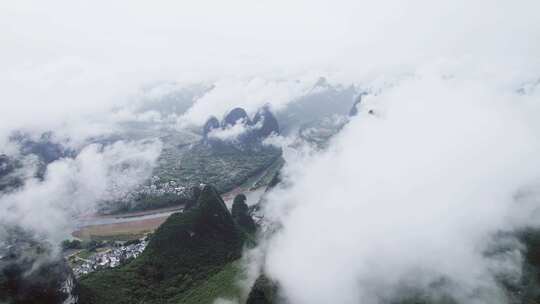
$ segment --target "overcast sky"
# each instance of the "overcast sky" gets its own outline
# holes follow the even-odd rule
[[[437,61],[472,60],[492,75],[519,72],[520,76],[538,65],[537,55],[540,51],[539,30],[536,13],[540,7],[539,1],[395,1],[391,0],[377,1],[204,1],[197,1],[108,1],[3,1],[0,5],[0,45],[2,49],[0,79],[0,99],[6,119],[1,124],[18,127],[32,123],[53,121],[109,107],[113,103],[125,102],[126,98],[135,94],[142,84],[165,80],[186,83],[237,78],[262,77],[277,79],[311,78],[322,75],[330,76],[331,81],[356,82],[372,81],[387,75],[410,72],[419,65]]]

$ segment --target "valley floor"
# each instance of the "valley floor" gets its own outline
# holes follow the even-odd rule
[[[172,214],[183,210],[183,206],[175,206],[150,210],[124,213],[112,215],[100,215],[96,214],[79,219],[79,228],[72,232],[72,236],[82,239],[115,240],[123,240],[136,239],[140,238],[144,235],[153,231],[158,227]],[[253,205],[259,202],[266,190],[266,187],[269,182],[269,177],[273,177],[281,165],[281,160],[278,161],[259,174],[251,178],[243,184],[228,192],[223,194],[222,197],[228,208],[231,208],[234,197],[238,194],[242,193],[246,195],[248,205]]]

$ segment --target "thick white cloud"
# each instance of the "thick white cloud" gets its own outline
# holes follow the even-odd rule
[[[404,2],[395,0],[373,1],[253,1],[235,0],[222,3],[211,1],[156,1],[151,4],[141,1],[107,2],[57,1],[45,3],[41,1],[7,2],[0,3],[0,45],[2,49],[0,81],[3,85],[0,94],[3,116],[1,129],[56,123],[70,117],[107,110],[113,104],[129,102],[129,98],[143,83],[176,80],[182,83],[219,83],[217,91],[209,95],[191,111],[191,120],[200,122],[208,108],[223,112],[237,104],[252,108],[267,102],[281,103],[297,95],[298,87],[292,83],[296,80],[327,75],[331,79],[348,83],[380,80],[383,74],[402,74],[427,61],[467,58],[482,62],[504,75],[516,69],[533,73],[539,65],[536,54],[540,53],[540,44],[536,38],[540,26],[535,14],[540,7],[537,1],[455,1],[437,2],[418,0]],[[261,79],[277,80],[275,85]]]
[[[229,79],[216,82],[212,90],[201,97],[178,121],[179,125],[197,124],[201,125],[207,120],[210,115],[219,116],[223,116],[233,108],[240,107],[253,114],[259,109],[267,104],[271,105],[272,109],[278,111],[294,99],[307,93],[312,89],[316,79],[307,78],[302,80],[293,78],[288,80],[272,79],[267,79],[260,77],[255,77],[246,79]]]
[[[117,142],[109,146],[104,147],[96,144],[87,146],[73,159],[68,158],[55,161],[48,165],[46,174],[43,180],[29,178],[21,189],[0,196],[0,222],[4,225],[17,225],[27,230],[35,232],[56,244],[63,239],[67,238],[77,223],[75,217],[96,211],[97,204],[106,200],[112,200],[121,198],[136,187],[151,175],[152,170],[161,151],[161,143],[156,141],[144,141],[140,142]]]
[[[534,196],[528,203],[514,199],[517,193],[528,187],[539,188],[538,158],[540,129],[534,118],[540,114],[538,106],[530,107],[527,103],[528,98],[511,91],[499,90],[496,83],[462,73],[449,78],[439,71],[422,71],[369,99],[359,115],[335,138],[329,151],[288,163],[288,182],[293,186],[274,192],[268,199],[268,212],[283,226],[270,242],[265,266],[268,273],[280,282],[285,295],[294,303],[377,303],[394,296],[398,288],[411,287],[426,289],[443,277],[451,282],[445,291],[462,303],[506,303],[503,294],[493,278],[502,272],[520,274],[520,252],[511,251],[502,256],[486,257],[496,233],[521,228],[534,223],[531,210],[538,210],[540,203]],[[368,109],[373,109],[377,115],[368,115]]]
[[[322,156],[295,157],[289,164],[292,188],[272,194],[271,203],[293,210],[283,218],[284,231],[276,237],[269,252],[268,271],[283,284],[285,293],[296,303],[343,303],[377,299],[375,294],[421,268],[424,275],[413,282],[422,285],[443,274],[456,282],[463,298],[478,287],[497,292],[491,281],[492,260],[483,258],[480,253],[486,246],[487,239],[495,230],[519,227],[527,223],[526,212],[535,206],[535,199],[517,208],[511,196],[533,177],[536,152],[539,91],[533,84],[538,82],[540,43],[539,0],[431,1],[427,0],[337,1],[200,1],[91,1],[0,1],[0,84],[0,144],[12,129],[23,127],[38,131],[56,129],[80,138],[105,132],[109,122],[133,117],[129,111],[108,116],[112,106],[131,104],[142,84],[159,81],[216,84],[216,88],[198,101],[179,122],[201,123],[211,114],[221,114],[239,105],[251,112],[268,101],[278,108],[303,93],[310,79],[323,75],[335,82],[358,83],[375,94],[364,105],[375,108],[376,117],[360,114],[334,142],[335,148]],[[95,168],[83,165],[85,159],[65,160],[53,166],[46,180],[11,197],[30,213],[14,213],[22,223],[34,216],[32,203],[42,204],[34,210],[59,210],[54,206],[64,194],[77,199],[100,197],[105,185],[92,183],[75,193],[64,193],[73,178],[104,174],[118,156],[96,152]],[[526,95],[515,95],[521,85],[526,85]],[[135,119],[158,120],[151,113]]]

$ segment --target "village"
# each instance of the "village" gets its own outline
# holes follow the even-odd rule
[[[74,273],[77,278],[81,276],[101,269],[117,267],[135,258],[141,254],[148,244],[148,240],[145,238],[140,240],[128,242],[123,245],[116,244],[102,251],[100,251],[92,255],[87,258],[83,258],[76,254],[70,257],[73,266],[72,268]]]

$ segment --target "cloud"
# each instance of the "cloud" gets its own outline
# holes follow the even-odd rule
[[[534,211],[540,207],[538,196],[530,196],[528,203],[514,197],[524,189],[539,189],[538,154],[540,147],[535,139],[540,135],[540,129],[534,118],[539,114],[538,103],[532,109],[526,99],[512,91],[500,91],[495,82],[475,78],[474,73],[462,73],[452,78],[444,77],[444,70],[424,70],[369,99],[367,103],[382,115],[368,115],[366,106],[333,141],[328,151],[287,162],[285,174],[288,187],[273,192],[268,199],[267,214],[282,226],[267,246],[266,271],[281,284],[283,292],[292,303],[380,303],[402,295],[399,290],[421,290],[437,296],[449,295],[461,303],[507,303],[504,294],[494,278],[502,273],[519,277],[521,264],[519,248],[514,245],[498,255],[485,255],[495,243],[500,245],[501,240],[495,236],[502,231],[514,231],[537,223]]]
[[[285,172],[291,187],[271,194],[269,205],[278,209],[269,211],[285,228],[271,243],[267,264],[268,271],[283,284],[286,295],[296,303],[376,301],[390,289],[422,270],[414,284],[421,287],[441,276],[448,277],[464,302],[472,291],[483,289],[498,295],[498,289],[493,283],[493,267],[500,271],[501,262],[482,256],[492,234],[499,230],[511,230],[529,223],[528,213],[537,206],[533,195],[517,207],[511,196],[534,177],[537,130],[539,92],[531,84],[538,81],[540,42],[539,2],[532,0],[504,1],[396,1],[242,1],[217,2],[208,0],[193,2],[93,1],[85,4],[72,1],[0,2],[0,66],[1,151],[11,131],[22,128],[39,134],[48,129],[83,146],[86,138],[117,131],[114,123],[128,120],[159,121],[163,114],[136,112],[141,86],[162,81],[184,84],[202,83],[216,86],[200,98],[178,121],[179,125],[203,123],[209,115],[219,115],[239,105],[251,113],[266,102],[278,110],[307,91],[321,74],[336,83],[360,85],[371,93],[362,107],[375,109],[376,116],[358,115],[331,144],[335,147],[324,153],[286,151],[289,165]],[[63,210],[91,208],[97,200],[130,188],[142,175],[132,171],[125,182],[121,178],[123,159],[146,171],[158,153],[156,148],[127,145],[109,150],[90,145],[74,160],[64,159],[51,164],[44,182],[29,180],[22,191],[2,197],[1,218],[53,234],[70,224]],[[169,89],[148,92],[150,98],[166,95]],[[119,191],[107,188],[118,180]],[[513,270],[516,264],[509,260],[503,262]],[[514,94],[524,86],[523,95]]]
[[[248,125],[240,123],[238,123],[234,125],[223,129],[213,129],[208,135],[209,138],[211,138],[229,141],[233,141],[237,140],[239,136],[251,129]]]
[[[86,147],[73,159],[69,158],[60,159],[49,164],[43,180],[33,179],[27,179],[21,189],[0,196],[0,221],[2,225],[13,226],[18,226],[43,237],[55,244],[68,237],[70,233],[77,223],[75,217],[96,211],[97,204],[104,201],[113,201],[124,196],[149,177],[161,151],[161,143],[157,141],[124,142],[120,141],[108,146],[93,144]]]
[[[118,122],[149,122],[158,123],[162,122],[162,116],[159,112],[151,110],[141,113],[135,113],[129,110],[123,108],[118,111],[114,112],[113,119]]]
[[[38,129],[58,127],[66,120],[77,119],[90,114],[100,115],[110,110],[111,106],[131,104],[139,88],[149,83],[175,81],[181,84],[196,83],[216,84],[216,88],[201,98],[181,121],[203,124],[209,113],[222,114],[236,105],[245,107],[251,113],[267,101],[275,104],[276,109],[303,92],[321,74],[338,83],[370,83],[410,72],[426,62],[459,58],[483,62],[488,69],[497,63],[500,74],[507,76],[517,70],[534,74],[539,64],[535,57],[540,51],[540,45],[535,38],[540,26],[534,13],[540,8],[538,2],[523,0],[513,4],[506,1],[450,1],[437,4],[424,0],[414,0],[405,4],[397,0],[370,1],[279,1],[252,3],[240,0],[227,3],[159,1],[150,5],[142,1],[121,2],[113,5],[102,0],[83,5],[65,1],[45,4],[39,1],[0,4],[0,42],[5,55],[1,59],[0,81],[4,84],[0,97],[4,118],[0,127],[0,139],[6,129],[25,127]],[[538,75],[529,75],[526,80],[537,80]]]
[[[213,304],[236,304],[239,302],[235,300],[234,300],[218,298],[213,301]]]
[[[182,116],[179,119],[179,125],[194,124],[202,125],[210,115],[219,116],[223,116],[233,108],[238,107],[244,108],[249,113],[254,113],[266,104],[271,104],[273,109],[278,111],[285,107],[286,104],[292,101],[296,98],[305,94],[312,88],[316,80],[308,78],[301,81],[297,79],[283,79],[256,77],[247,77],[249,78],[231,79],[226,79],[217,81],[212,89],[196,101],[194,105]]]

